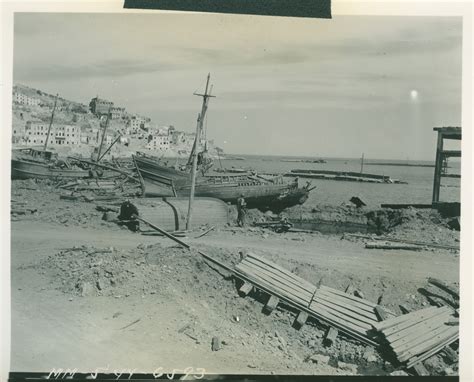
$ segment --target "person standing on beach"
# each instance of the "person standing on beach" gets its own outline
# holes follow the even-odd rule
[[[239,198],[237,200],[237,210],[238,212],[237,223],[239,227],[243,227],[245,226],[246,208],[246,202],[244,198],[244,194],[241,194]]]

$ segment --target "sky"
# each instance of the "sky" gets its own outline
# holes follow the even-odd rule
[[[211,73],[212,93],[217,97],[210,100],[207,122],[207,136],[228,153],[243,154],[357,158],[392,159],[433,160],[435,155],[435,126],[461,126],[462,19],[458,17],[338,16],[331,19],[311,19],[214,14],[96,14],[16,13],[14,23],[14,83],[19,83],[86,104],[95,96],[111,100],[131,112],[149,116],[157,126],[174,125],[178,130],[194,131],[202,100],[192,93],[203,90],[207,73]]]

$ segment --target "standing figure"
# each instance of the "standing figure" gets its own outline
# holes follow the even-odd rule
[[[244,198],[244,194],[241,194],[239,198],[237,200],[237,209],[238,213],[237,222],[238,226],[243,227],[245,226],[246,208],[246,202]]]

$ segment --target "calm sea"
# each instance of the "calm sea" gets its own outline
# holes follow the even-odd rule
[[[367,165],[367,163],[374,162],[430,165],[434,162],[411,161],[365,160],[363,172],[372,174],[387,175],[393,179],[397,179],[408,182],[408,184],[383,184],[326,180],[314,179],[300,179],[300,184],[304,184],[308,180],[317,188],[312,191],[306,205],[339,205],[349,200],[353,196],[359,196],[368,206],[376,207],[383,203],[431,203],[433,182],[434,167],[391,166],[385,165]],[[324,158],[328,163],[287,162],[283,160],[310,159],[306,158],[238,155],[246,160],[218,160],[214,161],[214,167],[252,169],[262,173],[283,173],[295,169],[313,169],[360,172],[361,166],[361,159]],[[460,179],[443,177],[440,193],[440,201],[460,201]],[[453,161],[449,163],[448,173],[460,174],[460,163]]]

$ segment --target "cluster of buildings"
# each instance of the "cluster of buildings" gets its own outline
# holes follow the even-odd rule
[[[46,143],[47,138],[48,140],[48,145],[56,145],[60,146],[69,145],[69,146],[81,144],[81,131],[80,127],[73,125],[53,125],[51,126],[48,139],[48,132],[49,124],[42,121],[27,121],[25,127],[24,133],[23,135],[25,140],[28,145],[38,145]],[[17,132],[14,129],[14,134]]]
[[[44,145],[47,139],[49,146],[78,148],[97,147],[102,140],[102,126],[108,115],[110,119],[107,133],[104,139],[104,144],[108,146],[121,135],[117,143],[117,149],[124,146],[139,150],[143,149],[160,152],[171,155],[185,155],[191,151],[195,138],[195,134],[176,130],[174,126],[166,126],[160,127],[152,126],[151,119],[143,116],[128,113],[124,107],[115,106],[114,102],[97,97],[91,99],[89,106],[89,112],[80,115],[80,119],[73,111],[66,107],[66,113],[72,113],[72,115],[66,114],[66,119],[71,118],[70,123],[53,122],[48,138],[48,132],[49,123],[34,117],[34,113],[23,118],[26,111],[21,110],[18,120],[13,126],[13,143],[28,145]],[[15,90],[13,97],[15,102],[20,105],[50,107],[40,99],[30,97]],[[203,147],[206,141],[203,138],[200,143]],[[211,146],[214,142],[208,142]]]
[[[27,95],[20,92],[15,91],[13,94],[13,102],[17,103],[21,105],[32,106],[36,106],[40,105],[41,101],[40,99],[28,96]]]

